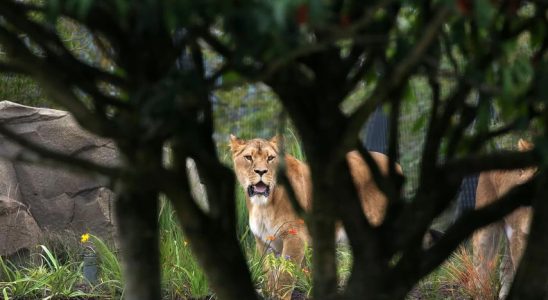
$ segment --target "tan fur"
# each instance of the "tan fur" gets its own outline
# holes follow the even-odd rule
[[[282,257],[292,260],[297,266],[301,265],[306,247],[311,241],[304,222],[297,217],[292,208],[285,190],[282,186],[276,184],[276,172],[279,161],[278,154],[278,147],[276,139],[267,140],[261,139],[254,139],[246,141],[231,136],[231,148],[235,172],[241,185],[246,192],[246,201],[249,214],[250,227],[256,239],[257,249],[262,253],[269,248]],[[361,156],[357,151],[347,153],[347,160],[366,216],[373,225],[381,224],[386,208],[386,197],[377,188],[367,166]],[[310,207],[312,196],[312,187],[309,169],[307,165],[290,155],[286,155],[285,160],[288,178],[301,205],[306,209]],[[284,287],[291,286],[293,281],[288,274],[282,274],[276,282],[271,282],[267,285],[276,292],[279,298],[290,299],[292,290]],[[261,180],[270,187],[270,194],[264,203],[262,197],[252,198],[248,193],[249,185],[257,184]],[[384,175],[388,172],[388,158],[383,153],[369,152]],[[345,240],[346,235],[340,227],[337,231],[337,240]],[[397,165],[397,170],[401,175],[401,167]]]
[[[515,271],[525,247],[528,234],[531,217],[531,207],[522,207],[513,212],[500,221],[485,227],[475,232],[473,236],[473,253],[474,263],[482,280],[488,280],[490,273],[490,267],[498,252],[500,235],[504,235],[508,241],[505,245],[505,256],[509,255],[509,259],[503,258],[501,274],[502,285],[499,294],[499,299],[504,299],[508,294],[513,275]],[[527,181],[533,176],[536,170],[533,168],[508,171],[493,171],[481,173],[479,177],[476,196],[476,208],[481,208],[497,200],[512,188]],[[532,144],[520,139],[518,143],[518,147],[520,151],[526,151],[533,148]]]

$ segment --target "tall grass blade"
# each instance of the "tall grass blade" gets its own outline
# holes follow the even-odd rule
[[[40,246],[46,255],[47,256],[41,255],[44,259],[48,265],[52,270],[57,270],[59,269],[59,265],[57,260],[55,257],[45,245],[40,245]]]

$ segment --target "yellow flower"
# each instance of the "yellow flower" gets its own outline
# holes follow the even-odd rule
[[[184,241],[184,245],[185,247],[189,244],[188,243],[185,239]]]
[[[84,233],[86,234],[82,234],[81,239],[81,243],[85,243],[88,242],[88,241],[90,237],[89,233]]]

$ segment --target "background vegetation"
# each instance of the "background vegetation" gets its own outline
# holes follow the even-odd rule
[[[417,282],[441,264],[474,229],[503,217],[518,206],[532,204],[537,215],[531,230],[532,241],[521,266],[511,296],[517,299],[538,299],[544,294],[548,268],[536,268],[544,258],[547,205],[540,201],[545,184],[546,112],[546,3],[511,1],[317,1],[247,1],[198,3],[194,1],[67,1],[0,1],[1,70],[25,86],[26,75],[39,81],[42,90],[29,87],[26,103],[53,103],[70,111],[87,130],[115,140],[124,159],[121,168],[112,168],[54,154],[33,144],[30,148],[43,157],[70,164],[111,178],[118,193],[117,206],[126,289],[120,291],[120,268],[112,254],[103,256],[112,296],[123,294],[132,299],[158,299],[168,285],[170,295],[208,295],[204,274],[218,297],[225,299],[254,299],[256,283],[261,281],[260,258],[248,252],[248,232],[236,212],[242,213],[241,199],[235,199],[233,174],[225,166],[227,158],[223,149],[227,133],[235,132],[244,137],[273,135],[278,113],[283,110],[292,121],[288,136],[299,136],[314,179],[314,206],[304,217],[314,237],[310,281],[303,269],[289,271],[304,274],[300,290],[317,298],[346,298],[399,299],[407,295]],[[399,154],[408,178],[403,189],[397,173],[373,177],[390,199],[386,222],[374,229],[359,211],[343,154],[356,147],[367,157],[358,135],[369,114],[380,105],[387,111],[391,121],[389,156],[394,161]],[[450,205],[464,176],[487,170],[524,168],[534,165],[540,169],[535,178],[514,190],[500,202],[467,215],[456,222],[437,245],[424,249],[419,242],[433,220]],[[206,184],[211,210],[202,212],[190,194],[185,161],[193,157]],[[509,131],[522,136],[534,131],[537,149],[526,153],[488,153]],[[462,249],[437,278],[453,278],[461,288],[474,287],[468,256]],[[335,222],[343,222],[351,240],[352,260],[337,264],[333,233]],[[78,273],[76,266],[65,267],[44,249],[45,261],[40,267],[53,271]],[[162,153],[165,145],[172,147],[173,163],[164,167]],[[68,288],[54,289],[54,295],[71,296],[58,291],[72,290],[79,277],[69,277]],[[185,239],[205,272],[200,274],[185,247]],[[175,214],[186,235],[164,225],[173,224]],[[24,277],[4,263],[5,271],[15,280]],[[273,268],[290,268],[283,263],[265,258]],[[4,126],[0,126],[1,133],[24,144]],[[157,199],[166,194],[173,210]],[[501,123],[491,124],[493,106]],[[427,292],[435,279],[418,286]],[[110,252],[95,240],[97,251]],[[160,269],[164,270],[164,281],[160,285]],[[5,287],[5,295],[15,288]]]

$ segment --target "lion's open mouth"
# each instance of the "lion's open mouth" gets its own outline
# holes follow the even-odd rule
[[[250,197],[257,195],[262,195],[266,197],[268,197],[270,192],[270,187],[263,182],[261,181],[257,183],[258,184],[248,186],[247,192]]]

